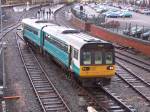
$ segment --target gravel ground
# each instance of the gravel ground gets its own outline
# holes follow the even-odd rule
[[[16,45],[15,38],[15,34],[14,36],[15,31],[10,32],[12,33],[7,34],[7,38],[5,40],[7,48],[6,47],[5,54],[5,58],[6,76],[6,84],[5,95],[3,96],[17,96],[21,97],[19,99],[7,100],[6,101],[7,112],[41,112],[39,105],[34,94],[31,86],[25,71],[24,68],[23,64],[20,58],[18,50]],[[8,17],[8,20],[3,22],[3,26],[7,27],[8,26],[16,22],[23,13],[24,12],[21,12],[17,13],[12,11],[14,10],[10,9],[5,11]],[[35,13],[37,9],[29,12],[31,13],[27,15],[30,17],[34,16],[32,13],[36,14]]]
[[[9,100],[6,101],[7,111],[10,112],[41,112],[39,105],[34,94],[31,86],[25,71],[21,60],[19,54],[16,44],[15,39],[15,34],[14,36],[15,31],[12,32],[7,35],[6,43],[7,41],[7,47],[5,51],[5,57],[6,75],[7,73],[6,80],[7,78],[6,83],[7,87],[5,91],[5,96],[18,96],[21,98],[17,99]],[[85,112],[79,105],[79,98],[77,89],[71,86],[71,82],[64,76],[65,73],[61,70],[59,66],[55,65],[51,60],[48,61],[42,57],[39,57],[41,61],[44,65],[50,78],[51,78],[59,92],[63,95],[62,96],[65,100],[73,112]],[[19,14],[9,10],[7,11],[6,11],[8,15],[13,15],[9,17],[7,22],[3,24],[5,24],[5,26],[9,25],[15,22],[16,20],[22,13],[19,13]],[[30,14],[29,13],[29,17],[34,15]]]
[[[111,85],[108,86],[109,90],[116,94],[117,95],[121,97],[121,99],[125,100],[127,103],[137,109],[138,112],[150,112],[150,107],[147,103],[143,103],[146,101],[142,101],[144,100],[140,97],[139,96],[139,95],[134,92],[136,91],[134,91],[124,83],[123,82],[118,80],[118,78],[114,77],[113,79],[112,77],[112,81]],[[65,10],[69,10],[67,8],[63,8],[62,10],[58,12],[56,18],[57,16],[57,22],[63,25],[65,25],[69,26],[70,25],[63,14]],[[149,81],[150,80],[148,80],[150,76],[149,77],[149,73],[145,72],[142,71],[134,67],[135,70],[133,70],[133,65],[130,65],[130,69],[134,71],[136,73],[140,75]],[[145,56],[144,56],[141,54],[137,55],[134,56],[137,57],[138,57],[146,61],[150,59],[149,58]],[[144,74],[141,74],[142,73]]]
[[[18,21],[18,17],[19,17],[24,13],[22,12],[18,12],[20,13],[14,12],[12,8],[9,9],[5,9],[6,14],[6,18],[7,19],[3,20],[3,28],[9,26],[14,23],[16,22],[17,19]]]
[[[14,34],[10,33],[12,34],[8,34],[7,45],[6,52],[5,50],[6,58],[5,56],[7,80],[6,96],[20,96],[20,98],[16,100],[7,100],[7,107],[8,107],[7,111],[10,112],[41,112],[39,105],[34,94],[31,86],[25,71],[16,46],[15,38]],[[51,59],[45,58],[45,56],[43,56],[37,55],[40,61],[44,67],[49,77],[52,81],[58,90],[73,112],[86,112],[79,105],[79,98],[78,94],[79,92],[76,88],[71,85],[71,81],[66,78],[65,74],[59,66],[54,63]],[[117,81],[114,77],[111,84],[109,87],[110,88],[123,99],[133,106],[139,111],[137,112],[149,112],[150,110],[148,105],[144,103],[143,103],[142,99],[137,96],[139,95],[135,95],[134,91],[132,90],[125,84],[120,81]],[[17,13],[8,10],[7,13],[12,15],[7,23],[4,23],[5,26],[9,25],[15,21],[21,13]],[[32,16],[34,15],[30,15],[28,16]]]
[[[124,61],[120,60],[118,61],[124,63],[124,66],[128,66],[128,69],[132,70],[133,73],[137,73],[135,74],[140,77],[146,81],[146,82],[150,82],[150,76],[149,78],[150,73],[147,71],[134,65]]]
[[[21,17],[24,12],[15,12],[14,13],[13,8],[9,8],[11,9],[5,9],[6,16],[4,20],[3,18],[3,28],[11,25],[17,22],[17,21],[20,17],[20,15]],[[28,17],[35,17],[37,10],[37,9],[38,8],[34,9],[31,11],[29,11],[28,15],[25,16]]]
[[[128,103],[126,104],[133,106],[137,111],[138,112],[149,112],[150,110],[150,108],[147,102],[146,104],[144,99],[143,101],[143,98],[140,97],[139,94],[135,93],[135,91],[131,89],[128,85],[123,82],[118,80],[117,82],[118,77],[117,79],[116,75],[112,80],[111,84],[108,86],[106,87],[110,88],[108,89],[114,93],[116,93],[116,95],[121,96],[119,97]]]
[[[15,35],[11,33],[7,36],[9,39],[7,44],[7,48],[5,52],[6,54],[5,58],[6,74],[7,74],[6,79],[6,83],[7,87],[5,92],[6,94],[6,96],[19,96],[20,98],[16,100],[7,100],[7,106],[8,112],[41,112],[39,105],[37,102],[36,98],[34,94],[31,86],[26,73],[24,69],[24,67],[20,58],[18,50],[16,44],[15,39]]]
[[[40,62],[43,66],[47,73],[50,79],[53,83],[57,89],[61,94],[62,96],[65,100],[69,106],[72,112],[85,112],[85,111],[81,106],[80,108],[79,101],[80,97],[78,95],[79,91],[72,85],[70,80],[65,77],[65,74],[61,68],[61,67],[49,58],[45,58],[46,56],[37,55],[39,60],[40,60]]]

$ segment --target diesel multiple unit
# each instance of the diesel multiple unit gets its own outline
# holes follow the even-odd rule
[[[109,84],[111,77],[115,75],[115,70],[114,47],[111,43],[95,38],[77,30],[70,28],[59,26],[55,24],[49,23],[35,19],[31,19],[27,18],[22,20],[23,32],[23,36],[24,40],[34,45],[38,46],[42,51],[46,52],[53,57],[54,61],[55,60],[67,70],[71,72],[72,76],[79,80],[82,84],[86,86],[87,85],[99,82],[105,85]]]

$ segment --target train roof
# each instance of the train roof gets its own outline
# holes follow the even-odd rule
[[[34,19],[26,18],[22,20],[22,23],[24,23],[32,27],[40,30],[42,27],[47,25],[48,26],[57,26],[55,24],[51,23],[50,23],[47,21],[40,20],[38,19]]]
[[[61,26],[53,26],[51,27],[46,27],[42,30],[49,34],[49,32],[51,32],[50,35],[56,36],[57,38],[61,40],[66,42],[66,43],[71,45],[78,49],[80,49],[84,44],[93,43],[109,43],[103,40],[98,39],[92,36],[86,34],[80,31],[75,30],[75,29],[63,27]]]
[[[22,21],[24,22],[22,23],[26,23],[33,27],[40,29],[44,26],[48,25],[46,26],[48,27],[44,27],[43,30],[45,32],[48,34],[52,35],[56,37],[62,41],[66,42],[68,44],[73,46],[78,49],[80,49],[84,44],[93,43],[109,43],[103,40],[99,39],[98,39],[92,36],[86,34],[80,31],[74,29],[61,26],[55,24],[47,23],[37,23],[38,20],[36,19],[26,19]]]

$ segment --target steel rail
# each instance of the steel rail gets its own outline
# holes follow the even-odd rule
[[[136,112],[136,108],[135,110],[132,106],[125,104],[125,101],[120,101],[122,100],[118,98],[110,92],[104,87],[100,85],[98,85],[94,88],[95,87],[90,88],[92,87],[87,88],[89,87],[85,88],[83,87],[76,82],[75,79],[71,79],[71,83],[72,81],[73,85],[76,85],[78,89],[78,91],[82,92],[83,93],[79,96],[83,96],[86,100],[88,96],[88,99],[89,101],[86,101],[91,103],[92,102],[96,104],[95,109],[99,108],[97,107],[98,105],[101,110],[100,112],[103,110],[105,112],[115,111],[118,112],[116,111],[120,112],[118,111],[124,112],[122,111],[127,112]],[[90,105],[88,106],[92,106],[94,105]],[[108,104],[111,103],[111,105]],[[89,99],[90,97],[90,100]]]
[[[31,77],[30,74],[31,73],[29,73],[24,60],[23,57],[21,49],[19,44],[18,41],[17,36],[19,35],[15,36],[15,37],[17,44],[17,45],[21,59],[23,63],[25,69],[29,78],[30,82],[32,85],[36,95],[37,96],[41,106],[42,106],[43,111],[46,112],[46,111],[43,104],[42,103],[42,102],[37,92]]]
[[[75,82],[75,80],[72,80],[72,82],[76,84],[81,91],[84,91],[84,95],[85,93],[91,100],[89,101],[93,101],[103,110],[105,111],[103,112],[108,112],[110,111],[101,104],[102,103],[97,102],[97,100],[95,98],[94,99],[92,95],[88,93],[86,89],[85,89]],[[25,40],[21,37],[21,38],[23,41]],[[17,35],[19,36],[18,33]],[[80,96],[81,96],[81,95],[80,94]]]
[[[114,111],[118,112],[116,111],[129,112],[136,112],[136,110],[131,106],[126,105],[124,100],[122,103],[121,99],[117,98],[114,94],[113,96],[113,93],[109,92],[106,88],[100,85],[99,85],[95,88],[87,88],[86,90],[90,95],[96,102],[98,104],[102,107],[106,109],[108,112],[112,111],[116,112]]]
[[[131,108],[133,109],[128,108],[130,107],[128,106],[122,102],[114,96],[107,90],[103,87],[101,86],[98,87],[100,88],[104,91],[106,92],[104,93],[108,94],[105,96],[108,96],[115,100],[118,104],[122,105],[122,106],[126,111],[131,112],[135,112],[135,109]],[[100,102],[96,100],[99,99],[95,97],[95,98],[92,96],[96,96],[91,94],[92,91],[89,92],[91,93],[88,93],[86,91],[88,90],[84,90],[85,92],[85,93],[89,94],[87,95],[91,97],[91,99],[93,99],[98,105],[99,103],[99,106],[104,108],[105,111],[110,111],[107,106],[106,108],[105,105],[104,105]],[[63,24],[61,22],[61,24],[57,21],[55,22],[59,25]],[[56,17],[54,18],[56,18],[57,13],[60,13],[58,12],[60,11],[56,12],[54,16]],[[65,24],[62,25],[67,27],[69,27]],[[56,19],[54,19],[56,20],[58,19]],[[83,89],[82,88],[82,90],[83,90]],[[114,109],[114,111],[115,111],[115,110]]]
[[[62,110],[62,109],[66,111],[71,112],[71,111],[59,93],[53,84],[48,77],[46,73],[38,61],[38,60],[34,55],[34,54],[31,49],[31,48],[26,49],[30,51],[30,55],[32,55],[32,58],[33,56],[35,63],[36,61],[36,64],[32,63],[34,65],[29,67],[32,67],[30,68],[26,67],[28,66],[27,63],[26,63],[23,55],[24,55],[22,50],[21,49],[17,40],[17,36],[16,35],[16,39],[20,55],[26,71],[32,85],[34,89],[36,96],[37,96],[41,106],[44,112],[48,112],[49,109],[56,110],[58,109],[58,111]],[[38,75],[36,75],[35,76],[32,73],[30,70],[31,68],[35,67],[38,66],[38,72],[42,73],[42,76],[38,77]],[[49,100],[53,100],[49,97],[53,97],[56,95],[58,96],[56,98],[60,99],[56,102],[56,104],[55,104],[56,108],[52,106],[55,102],[50,102],[50,101],[48,102],[44,101],[44,99]],[[40,92],[43,92],[43,94],[46,94],[46,96],[41,94]],[[41,84],[39,85],[38,81],[39,82],[40,80]],[[45,83],[45,85],[40,85],[43,83]],[[47,92],[48,94],[49,92],[49,95],[50,96],[47,96]],[[37,76],[35,77],[38,79],[33,78],[33,75],[34,77]],[[51,96],[50,94],[53,94],[54,96]],[[62,108],[59,108],[60,104]],[[41,78],[41,77],[46,77],[42,79]],[[44,91],[45,87],[47,89]],[[51,93],[48,91],[49,90],[51,91]],[[53,93],[52,93],[53,90],[55,92]],[[34,60],[30,60],[30,62],[32,61]]]
[[[149,68],[142,66],[139,65],[126,59],[122,58],[118,56],[114,56],[117,58],[124,61],[134,65],[145,70],[146,71],[150,72],[150,68],[149,70],[150,66]]]
[[[128,106],[119,99],[112,94],[112,93],[108,91],[109,90],[105,88],[107,87],[104,87],[100,85],[99,85],[101,89],[113,99],[123,107],[125,111],[130,112],[135,112],[135,109],[131,108],[133,109],[129,108],[129,106]]]
[[[134,90],[147,101],[150,103],[150,99],[148,98],[144,95],[142,94],[144,93],[142,93],[138,90],[131,84],[120,75],[118,75],[117,73],[115,74],[125,82]]]
[[[122,74],[116,73],[117,76],[121,79],[127,84],[135,91],[137,92],[135,93],[137,93],[142,97],[148,102],[150,103],[150,101],[149,97],[145,96],[142,92],[135,87],[132,85],[134,84],[132,84],[126,79],[122,76],[120,75]],[[119,67],[120,65],[123,69],[124,70],[127,72],[133,77],[144,84],[147,88],[148,87],[149,90],[149,86],[150,84],[146,82],[141,78],[137,76],[132,72],[126,68],[126,67],[119,64]],[[133,81],[132,83],[134,83]],[[133,79],[133,78],[132,77],[132,79]],[[135,83],[136,83],[136,82],[135,81]]]
[[[18,19],[16,23],[14,23],[9,26],[8,26],[2,29],[2,31],[8,30],[7,32],[5,32],[5,34],[2,35],[2,37],[0,39],[1,42],[5,35],[5,37],[8,32],[12,31],[14,29],[20,25],[19,23],[21,21],[21,19],[23,19],[24,15],[28,14],[28,12],[27,11],[24,11],[24,13]],[[10,27],[11,29],[9,29]],[[36,8],[36,7],[35,7]],[[14,26],[14,27],[13,26]],[[13,28],[12,27],[13,27]],[[9,29],[9,30],[8,29]],[[0,33],[1,33],[1,32]]]
[[[150,64],[143,61],[135,57],[132,57],[119,51],[115,50],[116,53],[124,56],[132,59],[139,62],[144,64],[148,66],[150,66]],[[118,57],[118,56],[117,55],[117,57]]]
[[[121,63],[120,62],[116,62],[116,64],[118,64],[120,66],[129,73],[133,76],[139,80],[147,86],[150,87],[150,83],[147,82],[142,78],[138,76],[134,73]]]
[[[93,96],[89,91],[81,86],[73,79],[72,78],[72,82],[76,84],[74,85],[77,85],[80,92],[81,90],[84,94],[83,96],[83,94],[79,96],[88,97],[88,100],[90,97],[90,101],[88,102],[93,102],[97,104],[98,107],[99,105],[100,109],[101,109],[105,112],[110,112],[108,108],[103,104],[101,102],[97,101],[98,100],[94,97]],[[90,106],[92,106],[91,104]]]

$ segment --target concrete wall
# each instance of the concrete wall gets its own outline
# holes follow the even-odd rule
[[[150,56],[150,42],[148,42],[144,41],[129,37],[117,34],[116,34],[105,29],[101,27],[95,26],[95,25],[84,22],[73,16],[72,17],[71,21],[74,26],[86,31],[88,30],[88,32],[92,35],[102,39],[105,40],[112,42],[117,43],[119,44],[127,47],[131,47],[137,50],[138,51],[139,51],[148,56]]]

